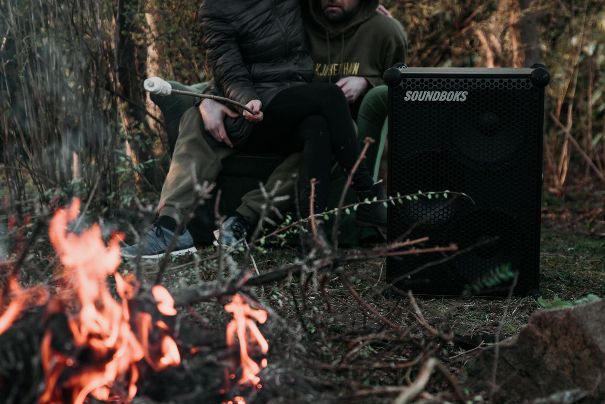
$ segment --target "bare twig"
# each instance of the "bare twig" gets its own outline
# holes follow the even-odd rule
[[[406,278],[417,274],[431,267],[437,266],[447,262],[461,255],[469,252],[478,247],[491,243],[494,239],[489,239],[487,240],[483,240],[460,251],[456,246],[449,246],[452,247],[456,247],[449,250],[454,252],[453,254],[445,257],[439,260],[429,262],[396,278],[383,288],[382,292],[390,288],[392,288],[399,282]]]
[[[437,369],[446,379],[452,388],[456,397],[459,402],[466,402],[466,397],[459,385],[458,381],[452,373],[439,361],[437,364]]]
[[[550,115],[555,124],[563,131],[567,139],[569,140],[596,175],[604,184],[605,182],[605,173],[601,171],[587,153],[583,149],[571,133],[569,126],[564,126],[556,116],[552,112]]]
[[[362,262],[383,257],[380,253],[371,249],[368,253],[354,254],[349,256],[339,257],[332,255],[309,259],[308,262],[302,261],[295,262],[269,272],[264,273],[258,276],[248,277],[244,280],[240,280],[239,288],[259,286],[280,281],[294,274],[298,274],[305,268],[314,268],[315,271],[332,268],[336,262],[341,266],[347,263]],[[208,293],[208,284],[201,284],[193,287],[173,292],[187,298],[175,298],[176,305],[185,305],[192,304],[204,301],[209,301],[219,296],[232,294],[239,289],[233,289],[233,285],[226,286],[223,284],[215,284]],[[443,248],[415,249],[414,250],[393,252],[389,253],[392,256],[401,256],[413,254],[420,254],[438,251],[445,252],[453,250],[448,247]],[[195,290],[199,288],[203,291],[199,293]]]
[[[433,358],[429,358],[425,363],[421,369],[415,381],[409,386],[403,390],[393,403],[398,404],[405,404],[410,402],[424,390],[428,382],[435,367],[438,363],[437,359]]]
[[[333,225],[332,230],[332,240],[333,250],[336,251],[338,250],[338,233],[340,225],[340,214],[345,201],[346,195],[350,187],[355,173],[358,169],[361,163],[365,157],[370,145],[375,141],[367,136],[364,140],[364,145],[360,154],[357,160],[348,175],[347,180],[345,184],[341,193],[338,205],[336,211]]]
[[[410,305],[412,306],[414,312],[414,316],[420,325],[426,330],[427,330],[430,336],[436,336],[441,335],[439,331],[430,325],[423,315],[413,295],[412,291],[408,291],[408,297],[410,301]]]
[[[496,382],[498,369],[499,355],[500,343],[499,345],[500,336],[506,316],[507,316],[511,301],[513,292],[518,280],[519,273],[515,271],[515,276],[512,282],[508,293],[505,307],[496,332],[494,346],[494,360],[493,364],[489,394],[490,401],[493,401],[493,396],[498,388]]]
[[[257,225],[250,239],[250,244],[253,248],[258,237],[262,232],[264,223],[267,222],[272,225],[276,224],[269,218],[269,214],[272,212],[278,216],[278,219],[283,219],[282,215],[275,205],[275,203],[290,199],[289,195],[281,196],[277,195],[282,183],[278,180],[270,191],[267,191],[262,183],[259,184],[259,188],[266,202],[262,206]]]
[[[374,203],[389,203],[393,204],[398,202],[405,203],[427,195],[438,195],[442,194],[447,196],[462,197],[468,198],[473,204],[474,202],[468,195],[461,193],[447,191],[443,192],[435,192],[426,194],[421,192],[408,195],[398,195],[375,201]],[[303,218],[288,225],[280,227],[280,228],[261,238],[266,240],[288,231],[295,227],[303,224],[309,222],[310,218]],[[353,209],[365,203],[362,202],[356,202],[321,213],[313,215],[317,218],[327,215],[336,215],[337,212],[349,209]],[[403,240],[411,234],[410,229],[407,232],[403,234],[396,240],[393,242]],[[452,203],[456,198],[450,198],[448,204]],[[297,202],[297,208],[298,214],[300,217],[300,209]]]
[[[350,282],[347,275],[343,272],[340,276],[340,279],[343,284],[359,304],[367,311],[373,315],[381,322],[396,331],[403,334],[407,334],[407,330],[397,324],[394,323],[387,319],[378,312],[375,308],[370,305],[359,295]]]
[[[314,241],[318,244],[318,237],[317,226],[314,209],[315,207],[315,188],[318,181],[314,178],[310,180],[310,190],[309,205],[310,218],[311,228],[313,236]]]

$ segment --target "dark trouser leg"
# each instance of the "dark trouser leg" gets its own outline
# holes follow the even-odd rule
[[[296,153],[287,158],[274,172],[269,179],[266,187],[268,191],[273,189],[277,181],[283,180],[284,187],[280,186],[280,195],[287,191],[286,195],[295,195],[293,174],[298,171],[298,197],[299,207],[302,217],[308,217],[310,213],[311,180],[315,179],[314,206],[314,212],[321,212],[325,210],[328,198],[330,181],[330,173],[333,159],[331,141],[326,119],[321,115],[312,115],[303,119],[299,125],[293,137],[289,139],[287,143],[280,146],[283,152],[294,150],[303,150],[302,156]],[[257,221],[262,211],[262,206],[266,202],[260,190],[254,190],[244,196],[242,205],[236,211],[252,224]],[[292,207],[292,201],[285,201],[288,203],[280,203],[281,207],[285,206]]]
[[[328,126],[324,117],[319,115],[314,115],[305,119],[301,125],[299,133],[304,143],[303,156],[303,161],[301,166],[298,184],[299,194],[298,196],[300,212],[302,217],[308,217],[310,214],[311,181],[315,180],[313,205],[315,213],[323,212],[327,207],[330,185],[330,175],[333,158],[331,148],[331,141],[328,131]]]
[[[242,149],[251,152],[257,152],[270,150],[286,154],[294,152],[301,149],[300,138],[294,135],[305,118],[315,115],[322,116],[326,123],[330,140],[329,145],[332,153],[341,167],[350,172],[359,157],[360,150],[355,128],[351,117],[348,104],[340,88],[334,85],[318,83],[288,88],[279,93],[264,110],[265,116],[264,120],[255,127],[253,134]],[[362,161],[353,177],[353,190],[364,191],[369,189],[373,186],[373,181],[366,164]],[[311,160],[303,162],[310,168],[320,160],[321,153],[316,156],[311,152],[304,156]]]

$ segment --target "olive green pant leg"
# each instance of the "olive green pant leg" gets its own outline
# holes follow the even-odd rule
[[[287,200],[275,202],[274,206],[284,215],[294,207],[294,201],[296,177],[299,171],[302,160],[302,153],[297,153],[289,156],[275,169],[265,183],[265,188],[269,193],[279,184],[277,191],[276,196],[290,196]],[[246,219],[250,223],[257,223],[266,201],[260,189],[255,189],[245,194],[240,205],[236,211]],[[274,212],[268,212],[268,217],[272,219],[276,219]]]
[[[375,181],[377,180],[380,163],[387,135],[388,127],[386,123],[388,112],[388,88],[385,84],[373,88],[365,95],[360,106],[357,119],[358,130],[359,136],[362,141],[367,137],[374,139],[374,143],[369,147],[366,160],[368,166],[373,175]]]
[[[193,208],[196,201],[194,186],[195,178],[201,185],[206,181],[214,184],[222,168],[222,160],[236,151],[215,140],[204,130],[202,120],[197,108],[193,107],[186,111],[181,119],[179,129],[179,135],[177,139],[168,174],[162,188],[159,206],[159,214],[172,217],[178,222],[182,220],[186,212]]]

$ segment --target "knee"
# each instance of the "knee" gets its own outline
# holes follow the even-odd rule
[[[303,126],[303,132],[306,138],[315,138],[324,139],[329,138],[329,128],[328,123],[325,117],[321,115],[312,115],[304,119]]]
[[[388,111],[388,88],[385,84],[380,86],[377,86],[369,90],[365,95],[362,100],[359,111],[359,115],[367,117],[386,118]]]
[[[341,88],[335,84],[321,83],[317,83],[314,92],[318,98],[320,100],[326,104],[329,105],[340,102],[348,104],[345,96]]]
[[[330,149],[330,134],[327,120],[321,115],[313,115],[306,117],[302,124],[301,131],[302,142],[306,145],[305,148],[311,147],[311,149],[318,151],[324,148]]]
[[[388,91],[388,86],[384,85],[381,85],[374,87],[369,90],[364,97],[363,102],[373,104],[387,105]]]

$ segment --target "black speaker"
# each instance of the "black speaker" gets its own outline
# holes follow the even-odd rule
[[[457,253],[436,253],[389,257],[387,263],[387,280],[399,288],[421,294],[456,295],[469,291],[502,296],[510,290],[513,274],[518,273],[515,294],[529,294],[539,291],[540,207],[541,203],[544,105],[544,90],[551,77],[543,66],[536,65],[531,68],[514,69],[510,68],[409,68],[402,66],[389,69],[385,74],[385,80],[389,86],[389,195],[450,191],[449,197],[423,196],[388,207],[388,241],[426,237],[430,239],[421,246],[427,248],[457,244]]]

